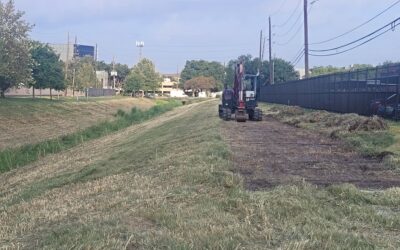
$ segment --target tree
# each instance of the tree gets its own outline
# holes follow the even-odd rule
[[[294,80],[298,80],[299,78],[299,73],[294,69],[293,65],[288,62],[284,60],[279,58],[276,58],[273,60],[274,64],[274,77],[275,83],[282,83],[288,81]]]
[[[373,67],[373,65],[365,64],[354,64],[349,67],[336,67],[331,65],[325,66],[318,66],[314,67],[310,70],[311,72],[311,76],[317,76],[329,74],[344,72],[351,71],[360,70]]]
[[[124,82],[130,71],[129,66],[125,64],[116,63],[118,64],[115,64],[115,70],[116,70],[118,74],[117,78],[119,82]]]
[[[98,83],[96,73],[95,62],[93,58],[89,56],[86,57],[74,59],[70,64],[68,68],[69,70],[68,75],[67,84],[73,91],[78,90],[84,91],[87,88],[93,87],[97,87]]]
[[[154,92],[160,88],[161,78],[160,74],[156,72],[154,63],[148,59],[143,59],[136,65],[135,65],[127,77],[125,81],[124,90],[128,92],[147,91],[152,91]]]
[[[202,76],[205,77],[212,77],[216,80],[216,84],[215,89],[220,91],[223,87],[224,75],[224,71],[225,71],[224,67],[221,63],[215,62],[210,62],[202,60],[197,61],[193,60],[191,61],[187,61],[184,69],[181,74],[181,82],[180,84],[182,88],[185,82],[194,78]]]
[[[33,87],[33,98],[34,96],[34,88],[39,89],[50,88],[50,96],[52,99],[52,89],[59,90],[65,89],[65,82],[63,70],[63,63],[59,60],[59,56],[47,45],[43,44],[39,42],[32,42],[31,54],[34,61],[32,75],[34,80],[31,84]]]
[[[194,92],[192,93],[197,93],[202,91],[204,90],[208,92],[209,91],[216,88],[217,84],[217,81],[213,78],[215,77],[208,77],[200,76],[191,79],[185,82],[184,86],[185,90],[189,90],[190,89]]]
[[[31,75],[32,65],[32,60],[29,49],[29,43],[28,34],[32,27],[32,26],[22,19],[24,14],[25,13],[15,10],[14,1],[10,0],[4,4],[0,1],[0,97],[5,97],[5,91],[14,86],[21,83],[25,83],[29,84],[32,79]]]
[[[255,75],[258,73],[260,66],[261,66],[260,72],[260,77],[259,82],[262,84],[268,84],[269,80],[270,73],[269,66],[270,65],[268,61],[263,61],[261,65],[260,58],[255,58],[253,59],[251,55],[243,55],[238,57],[238,59],[229,61],[229,62],[225,70],[226,71],[225,84],[228,86],[232,86],[234,81],[235,67],[238,63],[242,62],[244,65],[245,73]],[[299,79],[299,74],[295,70],[293,66],[288,62],[282,59],[277,58],[273,60],[274,64],[274,77],[275,83],[279,83],[287,81]]]

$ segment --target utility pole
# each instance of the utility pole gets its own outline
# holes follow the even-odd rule
[[[116,87],[116,78],[115,63],[115,55],[113,58],[113,87],[114,91]]]
[[[274,84],[274,70],[272,56],[272,30],[271,17],[269,17],[269,63],[270,79],[270,83],[271,85]]]
[[[68,75],[69,59],[70,47],[70,36],[68,31],[67,40],[67,53],[66,57],[65,70],[65,78],[67,81]]]
[[[259,60],[260,60],[258,68],[258,73],[261,74],[262,61],[263,45],[263,33],[261,29],[260,34],[260,41],[259,56]]]
[[[76,70],[74,67],[73,71],[72,84],[73,85],[72,87],[73,89],[72,88],[73,92],[73,98],[75,95],[75,80]]]
[[[308,0],[304,0],[304,36],[305,42],[304,40],[305,46],[305,78],[309,78],[309,50],[308,31]]]
[[[96,42],[95,48],[95,52],[94,61],[97,62],[98,58],[98,45]]]

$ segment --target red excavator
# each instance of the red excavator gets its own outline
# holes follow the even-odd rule
[[[236,64],[235,73],[235,80],[233,89],[230,89],[225,86],[222,96],[222,102],[219,106],[219,117],[227,121],[231,120],[233,113],[235,116],[235,120],[238,122],[246,122],[247,120],[258,121],[262,121],[262,110],[258,108],[257,99],[257,87],[258,82],[259,74],[255,75],[245,74],[244,69],[243,63]]]

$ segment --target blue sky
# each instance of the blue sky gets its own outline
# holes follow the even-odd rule
[[[68,31],[71,35],[71,41],[76,35],[80,44],[99,44],[99,59],[110,63],[114,55],[118,62],[134,65],[138,59],[138,50],[135,46],[136,40],[145,41],[144,56],[153,60],[161,73],[171,73],[183,68],[186,60],[202,59],[219,61],[223,63],[242,54],[258,55],[260,28],[267,32],[267,17],[272,14],[272,21],[274,25],[284,24],[292,14],[285,27],[274,27],[274,45],[273,52],[276,56],[292,62],[303,43],[303,30],[296,35],[295,31],[301,26],[301,22],[296,24],[296,20],[302,13],[302,0],[151,0],[68,0],[14,0],[17,8],[26,12],[25,17],[29,22],[35,24],[31,37],[42,42],[53,43],[66,43]],[[320,0],[313,4],[309,17],[310,43],[318,42],[345,32],[372,17],[397,0]],[[400,25],[395,32],[391,32],[360,48],[338,56],[322,58],[310,57],[311,66],[322,65],[337,65],[344,66],[356,63],[378,64],[386,60],[400,61]],[[325,44],[311,46],[315,49],[332,48],[356,39],[400,17],[400,3],[392,9],[364,27],[346,36]],[[296,67],[301,68],[305,65],[301,62]],[[286,46],[277,45],[290,41]]]

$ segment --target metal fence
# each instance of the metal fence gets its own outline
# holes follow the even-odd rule
[[[87,91],[87,96],[92,97],[96,97],[111,96],[115,96],[116,94],[115,90],[111,89],[102,89],[92,88],[88,88]]]
[[[371,104],[374,100],[385,99],[399,93],[400,75],[400,64],[391,64],[388,65],[365,69],[325,75],[302,80],[292,81],[280,84],[262,86],[260,90],[260,100],[267,102],[280,104],[301,106],[305,108],[318,109],[344,113],[355,113],[363,115],[371,115],[372,111]],[[395,102],[399,103],[399,95],[396,95]]]

